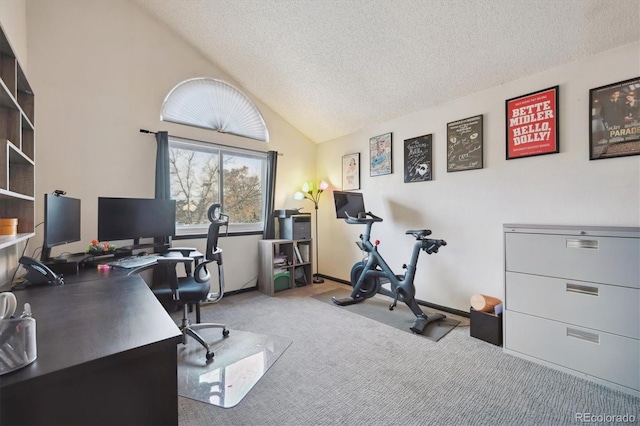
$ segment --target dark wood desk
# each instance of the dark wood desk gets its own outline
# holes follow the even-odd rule
[[[38,357],[33,363],[19,370],[0,376],[0,424],[109,424],[178,424],[177,393],[177,368],[176,345],[182,340],[179,329],[140,277],[117,276],[110,278],[101,278],[59,286],[37,287],[15,292],[21,312],[24,302],[30,303],[36,323]]]

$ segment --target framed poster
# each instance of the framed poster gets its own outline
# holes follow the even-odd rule
[[[432,180],[432,134],[422,136],[410,139],[404,140],[404,183],[428,181]]]
[[[392,133],[388,133],[370,138],[369,142],[370,158],[370,176],[378,176],[392,173]]]
[[[360,189],[360,153],[355,153],[342,156],[342,190],[351,190]]]
[[[447,124],[447,172],[451,172],[483,168],[483,115],[476,116],[452,122]]]
[[[559,85],[505,101],[506,113],[506,160],[554,153],[559,153],[558,103],[558,95]]]
[[[640,77],[592,89],[589,92],[590,120],[590,160],[636,155],[640,154],[640,101],[638,97],[640,90]]]

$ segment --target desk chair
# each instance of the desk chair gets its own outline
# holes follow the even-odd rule
[[[192,276],[189,272],[194,259],[187,255],[191,248],[177,249],[158,259],[156,263],[132,270],[128,275],[136,274],[145,270],[154,269],[154,277],[151,290],[166,309],[181,305],[183,314],[180,328],[183,338],[181,343],[186,344],[187,334],[199,342],[206,350],[206,361],[213,360],[214,355],[209,345],[195,330],[207,328],[222,328],[222,334],[225,339],[229,334],[225,324],[217,323],[200,323],[200,302],[205,300],[210,303],[215,303],[221,300],[224,294],[224,278],[222,256],[222,250],[217,245],[220,227],[228,225],[228,217],[220,212],[220,204],[215,204],[210,207],[208,216],[211,223],[208,230],[206,250],[203,261],[197,264]],[[219,289],[218,293],[210,293],[210,274],[207,268],[208,264],[215,261],[218,267]],[[187,314],[190,305],[196,306],[196,324],[191,324]],[[184,263],[187,277],[177,277],[176,267],[178,263]]]

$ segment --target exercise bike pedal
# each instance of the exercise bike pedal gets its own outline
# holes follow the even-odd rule
[[[332,302],[337,305],[342,306],[346,306],[354,304],[361,302],[365,298],[356,299],[352,297],[348,297],[340,299],[336,298],[337,297],[332,297]]]

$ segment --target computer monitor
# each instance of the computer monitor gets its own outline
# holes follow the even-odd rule
[[[175,236],[176,206],[175,200],[165,199],[121,198],[98,197],[98,240],[106,242],[122,240],[133,240],[134,246],[140,245],[140,238],[148,238],[171,237]]]
[[[362,193],[339,191],[334,191],[333,194],[336,213],[336,218],[346,218],[345,212],[350,215],[348,216],[357,217],[358,213],[365,212],[363,197]]]
[[[44,201],[44,239],[41,260],[44,261],[50,260],[51,256],[51,248],[57,246],[81,240],[81,200],[56,194],[45,194]]]

